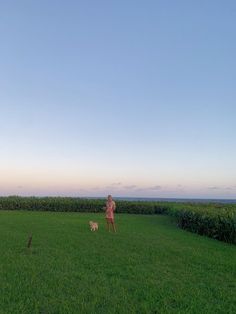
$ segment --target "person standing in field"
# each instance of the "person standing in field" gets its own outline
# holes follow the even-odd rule
[[[108,195],[108,196],[105,209],[106,210],[106,214],[107,228],[110,233],[110,226],[112,226],[113,233],[114,232],[116,232],[116,229],[114,221],[114,212],[116,208],[116,205],[114,201],[113,200],[111,195]]]

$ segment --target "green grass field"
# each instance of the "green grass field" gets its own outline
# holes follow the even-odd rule
[[[9,314],[27,313],[31,314],[40,313],[140,313],[236,313],[236,247],[225,243],[184,231],[176,227],[175,221],[169,217],[154,215],[150,216],[121,214],[116,215],[118,234],[106,233],[103,214],[62,213],[11,211],[0,211],[0,233],[1,239],[0,246],[1,250],[0,261],[0,313]],[[97,220],[100,224],[100,230],[96,234],[89,231],[88,220]],[[34,233],[31,252],[26,250],[27,238],[30,232]]]

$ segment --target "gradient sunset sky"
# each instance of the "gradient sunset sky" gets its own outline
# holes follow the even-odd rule
[[[0,36],[1,40],[0,57],[0,195],[41,195],[104,196],[109,193],[115,196],[166,197],[236,198],[236,1],[232,0],[160,0],[107,0],[65,1],[42,0],[38,1],[0,1]]]

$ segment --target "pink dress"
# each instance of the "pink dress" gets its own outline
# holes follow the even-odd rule
[[[109,203],[108,201],[106,204],[106,218],[112,220],[114,220],[114,202]]]

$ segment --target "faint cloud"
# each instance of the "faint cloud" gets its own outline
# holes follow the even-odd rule
[[[123,187],[126,189],[134,189],[138,186],[134,185],[128,185]]]
[[[220,190],[218,189],[225,190],[235,190],[236,186],[226,186],[228,187],[220,186],[212,186],[208,187],[208,189],[213,190]]]
[[[110,185],[112,186],[119,186],[123,184],[120,182],[115,182]]]
[[[24,187],[22,185],[18,185],[17,187],[18,189],[22,189]]]
[[[148,190],[158,190],[162,189],[162,186],[158,185],[154,185],[156,186],[149,187]]]
[[[140,188],[142,187],[136,188],[135,186],[132,188],[136,189],[133,191],[138,192],[146,192],[151,190],[154,191],[161,190],[162,188],[162,186],[158,185],[154,185],[156,186],[146,187]]]
[[[113,183],[112,183],[104,188],[108,189],[115,189],[121,187],[122,183],[120,182],[115,182]]]
[[[93,190],[100,190],[100,187],[98,186],[90,188]]]
[[[236,188],[236,186],[229,186],[224,189],[228,190],[235,190]]]
[[[136,191],[134,192],[142,192],[146,190],[147,189],[142,188],[138,188],[134,190]]]
[[[221,188],[216,186],[215,186],[211,186],[207,188],[211,190],[217,190]]]

